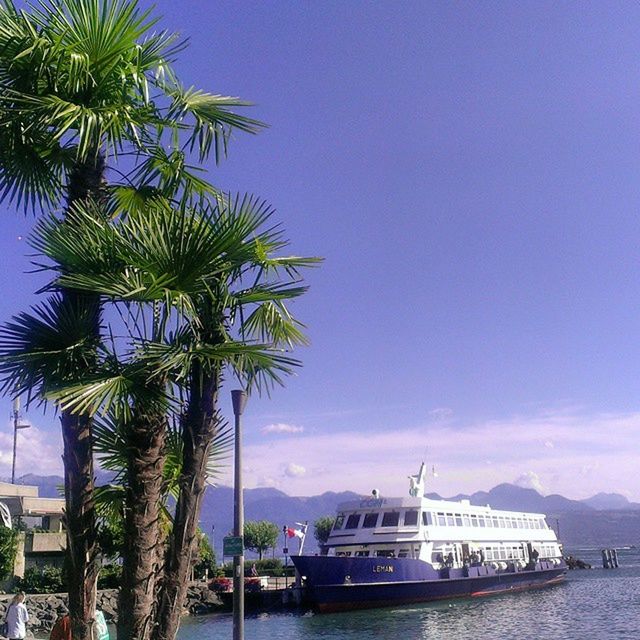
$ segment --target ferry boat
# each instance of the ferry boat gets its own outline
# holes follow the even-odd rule
[[[434,500],[424,497],[426,467],[423,463],[418,474],[410,477],[409,498],[384,498],[375,489],[371,496],[340,504],[333,528],[321,555],[305,555],[291,556],[306,598],[321,612],[329,612],[389,606],[459,597],[475,597],[549,586],[563,581],[567,570],[555,532],[547,525],[544,514],[497,510],[488,506],[474,506],[467,500],[456,501]]]

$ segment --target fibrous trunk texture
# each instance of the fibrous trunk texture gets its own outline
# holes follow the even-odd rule
[[[73,639],[90,640],[92,623],[96,605],[96,586],[99,569],[97,559],[97,548],[93,491],[94,491],[94,480],[91,438],[91,421],[85,416],[75,416],[64,411],[61,418],[64,450],[65,501],[66,505],[65,518],[67,537],[67,565],[69,608],[73,626]]]
[[[94,479],[92,433],[92,419],[88,416],[63,410],[61,417],[62,434],[64,443],[65,489],[65,521],[67,537],[67,573],[70,617],[72,622],[73,640],[92,640],[92,627],[96,606],[96,592],[99,569],[97,537],[94,498]],[[104,190],[104,158],[98,153],[92,160],[78,166],[69,174],[67,211],[80,201],[89,200],[100,201]],[[96,309],[93,329],[96,339],[99,334],[100,316],[97,296],[82,294],[64,288],[61,293],[64,301],[77,307],[88,305]]]
[[[217,425],[216,405],[219,380],[217,371],[202,377],[197,365],[192,372],[189,404],[182,423],[183,439],[183,465],[180,480],[180,489],[158,601],[157,622],[152,640],[174,640],[178,630],[187,590],[188,575],[192,566],[200,512],[207,481],[207,464],[211,444]]]
[[[160,549],[162,542],[161,528],[163,483],[163,469],[165,458],[166,416],[134,416],[132,423],[127,426],[126,435],[128,460],[124,520],[123,574],[118,609],[117,635],[120,640],[147,640],[151,638],[154,626],[156,584],[161,556]]]

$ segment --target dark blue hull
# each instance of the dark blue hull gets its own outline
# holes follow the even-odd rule
[[[327,612],[382,607],[460,597],[475,597],[543,587],[558,583],[564,579],[566,568],[565,564],[556,565],[546,562],[539,562],[532,568],[521,570],[513,566],[503,571],[497,571],[488,566],[436,570],[428,564],[419,560],[390,558],[355,558],[316,556],[293,556],[292,560],[304,581],[307,597],[319,611]]]

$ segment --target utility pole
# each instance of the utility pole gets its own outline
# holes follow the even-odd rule
[[[243,390],[234,390],[231,392],[235,422],[235,447],[234,470],[234,536],[243,538],[244,520],[242,465],[242,458],[241,419],[247,400],[247,393]],[[244,640],[244,550],[242,547],[239,554],[234,556],[233,564],[234,568],[233,581],[233,640]]]
[[[19,396],[14,399],[13,406],[13,424],[14,428],[13,449],[12,470],[11,483],[15,485],[15,471],[16,463],[17,441],[17,434],[19,429],[25,429],[30,427],[32,425],[24,423],[19,424],[20,400]]]

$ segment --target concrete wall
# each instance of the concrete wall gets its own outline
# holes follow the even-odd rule
[[[49,553],[54,552],[62,553],[66,548],[66,533],[42,532],[27,532],[25,536],[24,549],[25,554],[40,553]]]
[[[30,497],[38,497],[38,487],[29,485],[18,485],[4,482],[0,482],[0,496],[6,497],[12,496],[21,497],[25,496]]]

